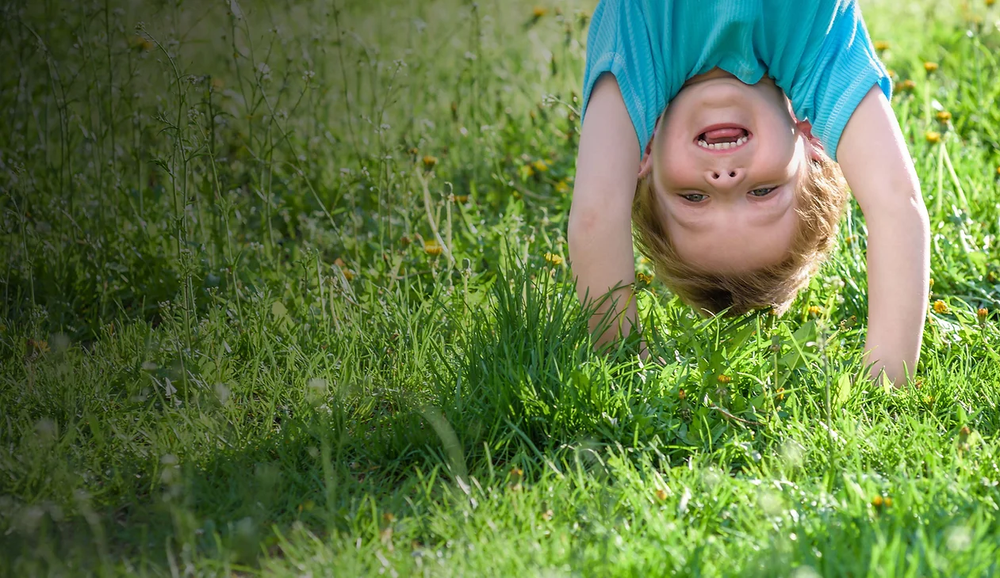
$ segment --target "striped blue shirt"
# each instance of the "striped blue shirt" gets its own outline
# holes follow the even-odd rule
[[[887,71],[876,55],[856,0],[601,0],[593,15],[588,34],[583,100],[584,114],[593,87],[601,73],[611,72],[616,78],[638,138],[639,154],[650,140],[656,120],[688,79],[718,67],[747,84],[756,84],[767,73],[790,99],[797,119],[810,121],[813,134],[819,139],[828,155],[836,161],[837,146],[848,120],[864,96],[877,84],[889,99],[892,87]]]

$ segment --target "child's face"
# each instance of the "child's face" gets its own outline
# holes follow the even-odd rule
[[[808,158],[821,154],[805,123],[796,123],[784,93],[768,78],[755,85],[746,85],[727,73],[717,70],[690,80],[670,104],[658,128],[657,143],[644,159],[642,171],[653,170],[655,189],[668,235],[680,258],[693,267],[707,272],[737,273],[777,264],[787,255],[798,226],[796,201],[799,179],[806,175]]]

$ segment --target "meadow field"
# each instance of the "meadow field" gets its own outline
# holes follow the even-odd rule
[[[861,358],[867,316],[864,218],[853,201],[841,224],[836,252],[787,314],[703,319],[676,300],[637,259],[640,315],[655,363],[641,363],[634,338],[607,354],[594,353],[567,259],[566,226],[573,186],[587,26],[596,1],[277,1],[106,0],[75,2],[2,0],[0,9],[0,576],[652,576],[1000,576],[1000,4],[989,0],[861,0],[869,31],[896,82],[892,102],[914,159],[932,224],[932,284],[921,358],[915,380],[899,389],[867,379]]]

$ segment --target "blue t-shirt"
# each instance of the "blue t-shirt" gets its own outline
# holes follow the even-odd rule
[[[891,96],[891,82],[873,47],[856,0],[601,0],[593,15],[588,34],[583,100],[584,114],[593,88],[602,72],[614,73],[637,134],[640,154],[652,136],[656,120],[688,79],[717,67],[733,75],[746,84],[756,84],[767,73],[788,96],[797,119],[810,121],[813,133],[833,160],[844,127],[863,97],[877,84],[888,100]]]

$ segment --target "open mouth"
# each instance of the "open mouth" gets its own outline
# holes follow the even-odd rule
[[[700,147],[707,150],[716,151],[736,149],[747,143],[752,137],[751,133],[745,128],[735,125],[727,125],[710,127],[696,137],[696,144]]]

